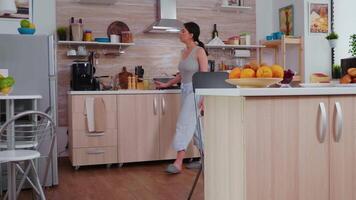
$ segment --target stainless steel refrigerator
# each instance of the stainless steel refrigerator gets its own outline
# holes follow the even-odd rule
[[[56,47],[53,35],[30,35],[0,34],[0,69],[9,69],[9,75],[14,77],[16,81],[12,94],[38,94],[42,95],[42,99],[38,101],[38,111],[44,111],[49,107],[51,110],[51,115],[57,123],[57,75],[55,53]],[[50,168],[47,181],[45,184],[47,186],[58,185],[57,143],[55,146],[53,153],[53,161]],[[27,107],[26,102],[15,102],[15,111],[19,112],[23,109]],[[43,175],[45,166],[43,161],[40,161],[38,168],[41,177]]]

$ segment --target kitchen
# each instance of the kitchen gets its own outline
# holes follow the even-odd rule
[[[118,1],[111,4],[90,4],[83,2],[61,0],[53,1],[50,7],[56,11],[50,14],[46,13],[40,15],[34,0],[34,15],[33,20],[39,32],[46,32],[54,33],[57,28],[68,27],[72,17],[77,21],[81,18],[85,30],[91,30],[93,38],[100,37],[108,37],[107,30],[111,23],[118,21],[124,22],[129,28],[133,38],[132,45],[84,45],[84,50],[77,45],[69,42],[57,42],[56,56],[57,74],[58,147],[59,156],[73,156],[73,151],[88,148],[86,139],[72,137],[71,132],[78,132],[86,130],[85,120],[79,117],[84,111],[85,97],[98,97],[103,99],[107,107],[106,116],[108,123],[106,128],[112,132],[120,134],[111,134],[107,141],[94,142],[94,148],[101,147],[111,148],[113,153],[108,160],[85,160],[83,155],[77,154],[78,162],[68,161],[59,164],[59,185],[46,191],[54,199],[58,198],[55,190],[60,190],[67,181],[75,185],[67,176],[78,176],[84,182],[91,172],[103,171],[102,165],[86,166],[94,164],[106,164],[111,172],[123,174],[127,171],[142,167],[147,170],[157,170],[151,172],[179,189],[173,192],[172,188],[166,190],[172,191],[168,198],[186,199],[197,171],[187,169],[182,176],[170,179],[164,175],[165,164],[157,164],[156,168],[149,168],[155,165],[145,161],[157,161],[174,159],[174,153],[171,148],[172,135],[160,135],[159,132],[170,132],[174,135],[175,123],[179,109],[179,90],[154,90],[152,79],[157,77],[161,78],[170,77],[177,73],[177,68],[180,58],[180,51],[185,47],[180,43],[176,34],[146,33],[145,30],[154,22],[159,11],[156,7],[156,1]],[[248,8],[239,10],[233,9],[222,9],[221,2],[216,0],[191,2],[183,0],[177,2],[177,18],[182,21],[195,21],[201,26],[201,39],[206,45],[210,40],[215,23],[221,39],[225,40],[240,33],[247,32],[251,34],[251,45],[258,45],[260,39],[278,30],[278,9],[288,3],[274,2],[262,2],[251,0],[243,1]],[[71,66],[74,60],[87,60],[87,57],[73,57],[67,53],[73,50],[79,53],[78,49],[85,52],[95,51],[94,59],[96,66],[95,76],[110,76],[114,79],[122,70],[125,65],[128,72],[135,74],[135,67],[143,66],[144,72],[143,79],[148,81],[150,90],[88,91],[71,91]],[[304,11],[304,3],[295,2],[295,35],[304,36],[305,40],[304,57],[304,81],[309,83],[309,78],[312,73],[321,72],[331,76],[331,67],[330,49],[323,35],[317,36],[304,33],[300,15],[307,15]],[[236,61],[230,50],[211,49],[209,59],[214,61],[216,70],[222,61],[227,65],[235,65]],[[118,199],[135,199],[134,188],[123,187],[130,192],[120,189],[114,194],[126,196]],[[286,66],[295,71],[299,69],[298,61],[293,54],[287,56]],[[156,186],[150,179],[150,175],[145,175],[141,178],[152,184],[148,191],[164,190],[162,182]],[[258,61],[259,46],[250,49],[251,57],[243,60],[244,64],[254,60]],[[206,175],[199,183],[195,194],[197,199],[203,199],[203,182],[208,180]],[[89,194],[82,196],[78,189],[73,188],[73,194],[69,194],[68,199],[76,198],[91,199]],[[348,56],[347,50],[336,48],[335,61]],[[264,61],[273,65],[273,53],[264,50]],[[148,114],[148,110],[156,101],[157,107],[157,115]],[[47,15],[52,16],[49,27],[44,27],[43,18]],[[348,36],[340,34],[344,32],[337,25],[336,29],[342,39],[348,43]],[[113,86],[117,86],[110,79],[100,78],[104,83]],[[319,57],[311,56],[311,51],[320,51]],[[194,157],[200,156],[196,150],[189,153]],[[335,17],[336,23],[341,25],[340,18]],[[67,132],[69,128],[68,138],[70,142],[67,146]],[[129,175],[135,179],[139,180],[139,176]],[[344,48],[348,48],[348,44],[340,44]],[[72,193],[68,187],[65,193]],[[61,175],[61,168],[66,170]],[[96,182],[91,177],[89,182]],[[171,182],[176,180],[182,184]],[[162,198],[157,195],[153,199]],[[116,164],[123,168],[116,168]],[[146,173],[135,171],[139,174]],[[88,192],[92,195],[99,195]]]

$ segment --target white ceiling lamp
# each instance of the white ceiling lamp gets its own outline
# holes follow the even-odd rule
[[[8,14],[12,14],[17,13],[17,8],[15,2],[15,0],[0,0],[0,15]]]

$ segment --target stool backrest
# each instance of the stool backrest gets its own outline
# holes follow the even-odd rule
[[[47,114],[42,112],[36,111],[27,111],[18,114],[6,121],[0,129],[0,140],[1,144],[9,144],[9,131],[11,131],[11,125],[14,125],[14,131],[12,135],[14,136],[15,148],[18,149],[22,148],[27,149],[32,149],[40,151],[49,153],[50,149],[44,145],[45,141],[49,141],[52,143],[55,136],[55,124],[51,117]]]
[[[229,75],[227,72],[196,72],[193,76],[192,80],[193,84],[193,89],[194,93],[197,88],[234,88],[234,86],[229,84],[225,82],[226,78],[227,80]]]

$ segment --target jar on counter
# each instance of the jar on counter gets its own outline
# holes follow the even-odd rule
[[[84,35],[83,39],[84,37],[84,41],[93,41],[93,35],[91,30],[85,30]]]
[[[121,34],[121,42],[124,43],[132,43],[133,41],[133,37],[131,32],[129,31],[122,31]]]

